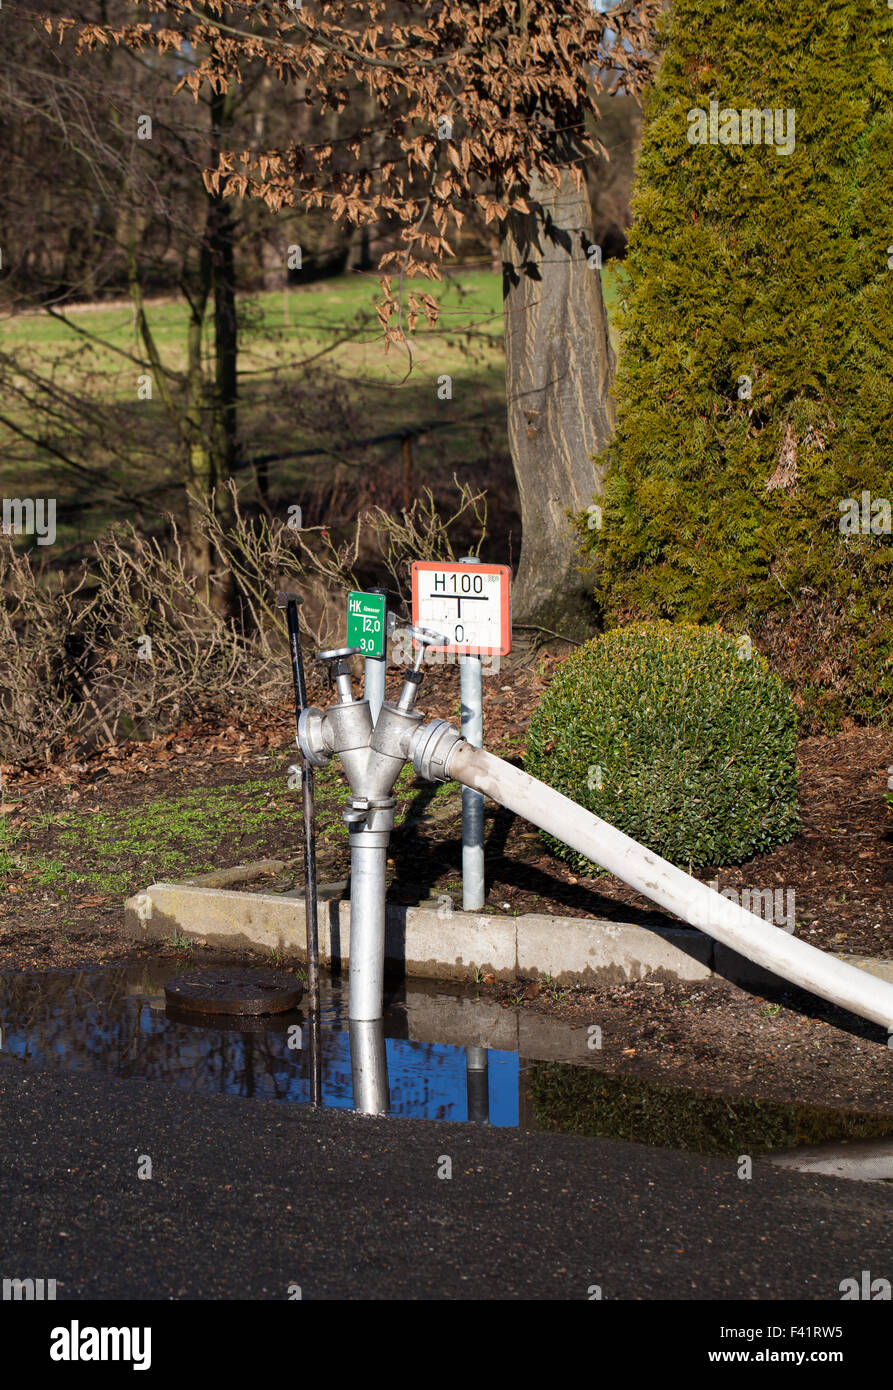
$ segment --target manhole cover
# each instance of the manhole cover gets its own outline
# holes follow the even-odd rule
[[[233,968],[217,968],[180,974],[165,984],[165,1000],[179,1012],[218,1015],[262,1015],[286,1012],[296,1007],[302,995],[302,986],[293,976],[276,971]]]

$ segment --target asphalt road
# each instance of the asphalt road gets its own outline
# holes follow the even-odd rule
[[[739,1179],[735,1161],[602,1141],[400,1119],[377,1119],[265,1102],[199,1095],[159,1084],[39,1070],[0,1055],[0,1276],[57,1279],[57,1299],[287,1299],[299,1284],[302,1299],[589,1299],[595,1285],[604,1299],[840,1299],[839,1284],[864,1270],[893,1281],[893,1192],[890,1187],[813,1178],[756,1162],[751,1180]],[[138,1170],[143,1155],[151,1159],[152,1177],[139,1179]],[[446,1157],[453,1177],[439,1177]]]

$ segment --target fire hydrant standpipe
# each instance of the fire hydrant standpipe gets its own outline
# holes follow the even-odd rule
[[[393,787],[404,763],[410,757],[417,774],[430,781],[454,780],[485,795],[576,849],[661,906],[752,961],[792,983],[893,1031],[893,986],[822,951],[755,916],[545,784],[482,749],[471,746],[443,719],[424,724],[414,705],[426,645],[444,642],[440,634],[409,628],[418,646],[413,670],[407,674],[398,702],[385,702],[373,728],[368,702],[354,701],[347,661],[355,649],[321,653],[319,659],[330,663],[339,702],[325,711],[311,706],[302,713],[298,739],[305,757],[315,766],[322,766],[336,753],[341,759],[353,794],[344,814],[351,828],[351,913],[349,1019],[372,1020],[382,1015],[387,848],[394,815]]]
[[[368,700],[354,700],[349,667],[350,657],[360,654],[357,648],[344,648],[320,652],[317,659],[327,665],[338,701],[324,711],[310,706],[300,717],[298,741],[310,764],[323,767],[333,755],[339,756],[352,792],[343,815],[348,826],[351,855],[351,920],[349,970],[349,1018],[358,1022],[381,1018],[383,1004],[387,853],[394,817],[393,787],[408,757],[409,744],[423,718],[414,708],[426,646],[443,641],[442,635],[419,628],[407,629],[416,644],[415,658],[397,702],[384,701],[374,725]]]

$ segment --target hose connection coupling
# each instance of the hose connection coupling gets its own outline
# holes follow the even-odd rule
[[[297,743],[310,766],[318,768],[326,766],[333,754],[334,748],[331,730],[328,723],[325,711],[315,706],[308,706],[299,714]]]
[[[348,801],[341,816],[347,825],[351,836],[363,834],[364,842],[368,842],[368,837],[377,833],[384,834],[386,843],[394,824],[395,812],[395,797],[379,798],[352,797]]]
[[[417,729],[411,741],[409,755],[412,760],[414,769],[419,776],[432,781],[449,781],[449,765],[451,757],[457,745],[463,742],[462,736],[446,721],[437,719]]]
[[[317,660],[328,665],[329,677],[337,692],[336,702],[328,707],[324,713],[316,710],[307,711],[315,717],[305,719],[306,741],[311,751],[326,762],[333,752],[340,756],[352,787],[362,786],[358,780],[368,754],[368,746],[372,731],[371,710],[366,700],[354,700],[349,667],[350,658],[360,651],[356,648],[341,648],[319,653]],[[301,724],[299,720],[299,740],[303,751],[307,751],[301,738]],[[318,725],[316,717],[321,714],[322,722]]]

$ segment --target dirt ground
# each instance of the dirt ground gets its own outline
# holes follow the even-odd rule
[[[893,1057],[883,1030],[800,991],[780,991],[768,997],[723,983],[668,983],[644,981],[599,988],[560,991],[556,997],[536,984],[492,985],[489,991],[507,1007],[521,1007],[559,1018],[586,1032],[595,1023],[602,1031],[598,1068],[608,1073],[730,1096],[801,1103],[832,1109],[855,1109],[890,1116],[893,1132]]]
[[[254,722],[217,727],[195,721],[165,739],[130,745],[46,768],[4,767],[0,815],[16,837],[12,871],[0,878],[0,970],[61,968],[108,962],[135,954],[120,935],[122,897],[156,879],[185,877],[123,837],[115,868],[124,893],[90,881],[96,843],[86,834],[90,817],[127,817],[139,836],[141,808],[195,791],[225,794],[224,813],[188,868],[225,867],[271,856],[284,859],[301,853],[300,793],[286,784],[295,759],[293,709],[286,703]],[[512,1007],[544,1011],[586,1026],[596,1020],[606,1033],[605,1068],[715,1087],[752,1094],[893,1112],[890,1078],[893,1059],[880,1030],[793,992],[768,999],[721,985],[642,984],[561,991],[520,982],[515,985],[479,984],[482,993]],[[893,821],[883,799],[893,758],[893,736],[880,731],[853,729],[801,741],[802,829],[792,842],[747,863],[701,875],[723,887],[794,890],[798,936],[827,950],[892,957]],[[653,924],[669,920],[615,878],[583,879],[554,856],[530,825],[491,805],[486,815],[488,912],[513,916],[529,911]],[[414,902],[447,894],[461,900],[461,807],[458,789],[423,785],[409,773],[398,787],[398,826],[392,841],[390,894],[395,901]],[[521,758],[529,716],[562,653],[543,649],[526,665],[507,668],[485,681],[485,743],[505,757]],[[338,812],[347,790],[334,770],[320,781],[318,803],[320,881],[343,882],[348,877],[348,845]],[[419,703],[428,716],[458,720],[458,671],[432,667]],[[282,891],[301,883],[300,870],[256,881],[258,891]],[[247,832],[240,812],[242,785],[255,810]],[[161,942],[151,951],[172,952]]]

